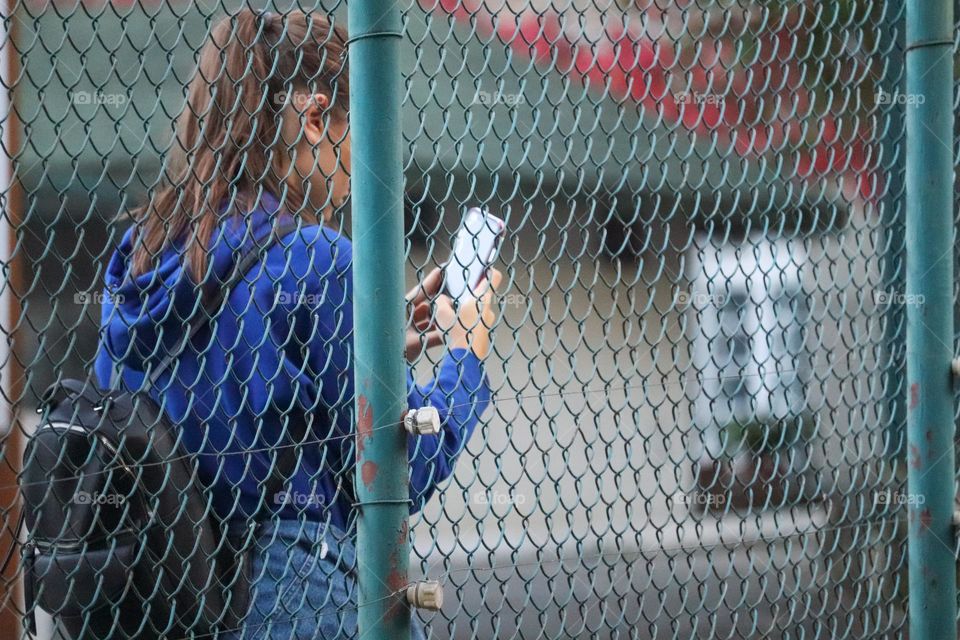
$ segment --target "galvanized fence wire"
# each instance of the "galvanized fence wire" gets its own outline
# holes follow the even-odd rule
[[[904,286],[903,115],[915,98],[903,93],[903,2],[882,2],[568,2],[492,3],[473,0],[404,1],[402,43],[405,248],[410,287],[446,260],[464,211],[478,205],[505,219],[507,230],[496,266],[503,274],[490,353],[482,363],[492,400],[458,453],[452,473],[410,518],[411,570],[405,581],[382,575],[390,595],[364,604],[390,612],[414,579],[443,582],[445,606],[413,613],[431,638],[725,637],[903,637],[906,611],[906,464],[905,309],[913,303]],[[344,3],[120,2],[14,1],[4,14],[5,83],[11,102],[0,122],[8,163],[0,175],[12,250],[4,255],[4,382],[13,427],[2,437],[5,467],[19,469],[24,442],[48,414],[34,412],[52,381],[87,376],[104,341],[126,346],[127,371],[149,369],[197,311],[239,329],[185,351],[163,405],[182,430],[185,452],[137,464],[141,480],[156,468],[183,461],[215,491],[204,511],[242,515],[246,507],[277,505],[263,478],[291,450],[305,477],[284,485],[286,519],[329,524],[356,514],[356,410],[342,390],[353,369],[337,347],[351,342],[344,245],[368,231],[353,226],[349,200],[301,201],[287,180],[301,169],[277,107],[303,107],[303,87],[285,81],[299,68],[281,55],[298,10],[347,26]],[[158,310],[158,300],[193,295],[152,255],[155,277],[124,301],[103,283],[116,275],[111,257],[132,222],[123,214],[145,203],[163,203],[163,185],[185,186],[193,177],[202,195],[223,182],[249,230],[270,190],[301,223],[300,237],[239,286],[249,295],[215,309],[180,302]],[[357,612],[355,584],[339,602],[333,593],[279,593],[262,617],[218,632],[277,635],[284,625],[350,625]],[[218,19],[256,8],[252,39],[236,23],[204,74],[236,100],[230,113],[199,112],[185,91]],[[19,533],[19,492],[50,485],[47,507],[65,499],[58,487],[117,476],[109,455],[96,459],[107,467],[30,481],[0,472],[6,542]],[[287,533],[254,544],[258,553],[271,543],[277,572],[308,585],[303,570],[324,554]],[[24,563],[14,561],[3,574],[5,615],[45,617],[66,612],[42,598],[23,610]],[[429,396],[451,352],[435,347],[414,358],[410,368]],[[329,191],[349,172],[339,128],[318,168]],[[311,77],[343,106],[349,76],[328,69]],[[197,231],[159,224],[153,254]],[[348,33],[308,44],[344,53],[323,60],[351,62]],[[296,169],[256,163],[256,147],[274,144],[271,158],[290,154]],[[436,394],[452,416],[477,406],[446,388]],[[165,638],[215,637],[171,619]],[[174,136],[176,119],[203,121],[192,141]],[[122,612],[89,606],[78,614],[90,622]],[[85,538],[88,549],[115,538],[111,530]],[[329,235],[315,232],[316,213],[326,210]],[[294,434],[297,416],[310,414],[312,430]],[[243,150],[236,166],[225,160],[230,143]],[[399,421],[368,430],[368,436],[402,428]],[[221,138],[202,132],[229,120]],[[210,267],[222,279],[226,253]],[[344,557],[345,573],[356,572],[356,559]],[[251,76],[258,104],[248,110]],[[209,166],[197,159],[216,148]]]
[[[495,416],[470,443],[452,484],[416,518],[414,547],[424,575],[445,577],[454,602],[429,617],[432,629],[453,637],[694,637],[704,632],[732,638],[771,634],[899,636],[904,622],[905,527],[892,528],[865,538],[857,516],[882,505],[904,514],[904,318],[901,145],[903,136],[902,4],[825,3],[532,3],[523,7],[443,1],[410,3],[404,10],[408,38],[404,140],[409,147],[408,190],[413,190],[410,265],[430,265],[461,208],[479,201],[504,217],[512,233],[500,257],[511,276],[509,300],[493,340],[503,365],[491,373],[494,388],[532,397],[518,406],[494,400]],[[657,547],[660,539],[696,538],[715,521],[744,524],[759,516],[761,531],[778,532],[803,524],[802,504],[841,527],[835,544],[813,550],[790,539],[649,558],[622,565],[630,577],[613,589],[610,568],[576,561],[555,571],[522,568],[550,548],[614,550],[612,555]],[[572,399],[553,392],[626,378],[661,378],[689,372],[690,384]],[[797,370],[795,377],[758,379],[745,374],[767,368]],[[491,561],[501,570],[477,575],[475,570]]]
[[[882,518],[836,526],[823,526],[813,530],[796,532],[771,538],[742,540],[738,542],[720,542],[709,544],[659,546],[626,554],[621,551],[587,556],[549,558],[535,562],[511,562],[497,565],[466,567],[450,571],[448,575],[463,572],[493,572],[499,569],[536,568],[540,569],[553,564],[563,564],[567,562],[589,562],[612,557],[620,563],[606,567],[620,574],[620,579],[627,577],[637,561],[649,554],[680,553],[700,553],[714,548],[744,544],[756,544],[762,542],[779,542],[785,539],[817,534],[826,535],[848,530],[862,530],[874,525],[904,524],[904,519],[901,515]],[[318,619],[315,611],[310,613],[287,618],[282,618],[266,623],[221,629],[221,633],[241,630],[256,631],[278,622],[314,622]],[[369,602],[367,606],[373,606],[381,602],[402,594],[402,589],[383,599]],[[646,620],[651,624],[650,633],[656,634],[656,620]],[[852,627],[855,623],[852,612],[847,612],[850,619],[847,624]],[[604,603],[601,599],[588,605],[592,607],[599,607]],[[190,638],[211,637],[213,634],[190,635]]]
[[[533,394],[527,396],[505,397],[495,397],[494,400],[501,406],[508,402],[520,402],[524,400],[566,396],[585,396],[616,391],[643,390],[653,387],[661,387],[690,384],[680,381],[661,383],[648,382],[632,385],[612,386],[596,389],[575,390]],[[257,453],[272,453],[287,449],[295,449],[309,445],[319,445],[356,438],[354,433],[320,438],[310,438],[285,444],[273,445],[256,448],[249,448],[238,451],[225,451],[220,456],[245,455]],[[114,472],[110,468],[98,471],[77,470],[74,474],[35,482],[22,482],[0,487],[0,491],[36,486],[54,486],[58,483],[65,482],[76,483],[77,481]],[[137,464],[137,469],[146,469],[152,467],[165,467],[180,460],[189,461],[197,456],[193,453],[184,453],[176,456],[171,456],[155,462],[144,461]],[[748,374],[715,378],[699,378],[700,383],[708,381],[739,380],[752,377],[768,378],[772,375],[796,374],[798,370],[768,372],[767,374]],[[404,428],[403,423],[399,421],[384,426],[372,428],[370,432],[386,431]],[[448,409],[469,408],[474,403],[450,404]],[[127,461],[123,457],[116,461]]]
[[[753,539],[748,541],[678,546],[661,546],[635,552],[636,557],[628,559],[622,551],[577,558],[567,557],[549,558],[536,562],[508,563],[500,565],[481,566],[457,569],[449,573],[455,573],[467,571],[474,572],[494,571],[504,568],[533,567],[540,568],[553,564],[562,564],[570,561],[599,560],[610,556],[622,562],[609,568],[621,571],[628,570],[641,557],[647,554],[702,552],[712,548],[735,544],[747,543],[754,544],[763,540]],[[891,517],[837,526],[824,526],[814,530],[785,534],[777,539],[818,534],[834,533],[846,529],[861,529],[869,525],[883,525],[890,522],[902,522],[902,517]],[[264,623],[219,629],[219,633],[232,632],[244,630],[256,632],[279,622],[293,622],[315,623],[318,617],[316,611],[287,618],[281,618]],[[214,633],[189,635],[175,640],[187,640],[187,638],[197,638],[214,637]],[[386,600],[402,595],[402,589],[381,600]],[[369,601],[368,606],[380,604],[380,600]],[[599,600],[594,606],[600,606]],[[350,608],[343,606],[343,611]]]
[[[436,563],[427,573],[426,578],[448,579],[450,575],[468,571],[494,571],[505,568],[534,567],[541,568],[546,565],[561,564],[614,557],[620,559],[622,568],[626,568],[633,564],[637,558],[653,554],[660,555],[674,552],[705,551],[713,548],[736,544],[757,544],[771,539],[762,537],[751,539],[741,536],[736,539],[711,543],[700,542],[672,545],[662,542],[648,548],[631,551],[623,549],[597,555],[545,558],[532,562],[512,562],[455,568],[445,573],[436,571]],[[827,526],[776,534],[777,539],[781,539],[839,531],[854,527],[863,527],[867,525],[882,525],[890,521],[894,516],[890,514],[869,513],[866,521],[838,526]],[[268,622],[221,630],[226,631],[245,629],[252,631],[285,622],[298,622],[316,621],[318,613],[312,613],[290,617],[281,615]],[[273,452],[285,446],[302,447],[347,437],[340,436],[331,438],[307,440],[303,442],[237,452],[226,452],[224,456],[241,453],[245,455],[262,451]],[[602,391],[619,390],[608,388],[601,390],[583,390],[560,392],[554,395],[585,395]],[[58,482],[77,482],[77,477],[64,477],[50,480],[44,484],[55,487]],[[644,385],[630,385],[618,389],[638,389],[650,386],[660,386],[683,383],[652,383]],[[91,536],[86,539],[87,543],[94,544],[104,537],[115,536],[117,532],[108,532],[99,538]],[[356,607],[345,604],[338,606],[338,611],[343,614]],[[524,397],[497,399],[501,405],[508,400],[521,401]],[[796,373],[795,371],[770,372],[781,375]],[[167,465],[175,459],[169,459],[156,464]],[[399,423],[382,428],[400,428]],[[139,468],[149,467],[152,463],[142,463]],[[81,479],[97,474],[85,473]],[[205,637],[213,634],[201,634],[193,637]],[[378,603],[380,599],[367,604],[368,606]],[[19,483],[22,488],[29,483]],[[114,473],[114,470],[100,473]],[[6,489],[15,487],[0,487]],[[193,457],[188,455],[183,458]]]

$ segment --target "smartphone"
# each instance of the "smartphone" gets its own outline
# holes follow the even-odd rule
[[[465,296],[471,295],[475,288],[482,280],[490,266],[497,258],[505,228],[504,221],[479,208],[475,207],[468,210],[455,237],[451,256],[444,266],[444,283],[446,292],[458,305]]]

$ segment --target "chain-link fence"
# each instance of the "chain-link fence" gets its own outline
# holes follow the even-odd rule
[[[896,103],[902,74],[896,37],[901,7],[862,3],[717,3],[670,7],[542,3],[519,10],[443,4],[407,11],[407,32],[415,44],[408,64],[405,134],[413,152],[407,185],[432,182],[418,198],[437,210],[438,229],[461,206],[476,200],[505,213],[512,234],[502,258],[513,276],[496,342],[504,370],[493,372],[496,416],[467,450],[479,463],[460,465],[453,484],[422,515],[432,534],[416,539],[423,572],[456,588],[455,603],[431,622],[464,637],[580,637],[634,634],[638,637],[896,635],[904,620],[900,576],[905,561],[901,470],[902,324],[890,324],[908,301],[898,276],[902,251],[902,183],[895,157],[903,129]],[[446,178],[461,165],[471,180]],[[413,246],[415,266],[430,260]]]
[[[443,424],[440,436],[409,436],[410,529],[380,531],[385,549],[411,547],[409,575],[380,575],[386,593],[401,600],[409,583],[442,583],[443,605],[412,610],[429,638],[904,637],[907,633],[907,514],[926,496],[907,490],[906,316],[926,301],[905,285],[905,113],[925,96],[905,93],[905,6],[896,1],[497,2],[401,2],[400,85],[406,286],[413,289],[447,260],[464,212],[481,206],[506,221],[489,354],[476,356],[479,326],[458,346],[435,291],[427,297],[429,321],[413,328],[443,334],[442,346],[407,349],[415,385],[402,404],[437,407]],[[3,389],[6,405],[3,484],[6,628],[46,639],[77,628],[88,637],[235,637],[355,635],[360,603],[354,578],[366,549],[354,546],[357,512],[377,503],[363,492],[378,481],[361,448],[385,430],[354,401],[353,332],[377,310],[354,307],[351,253],[381,216],[359,217],[337,190],[352,169],[339,109],[356,88],[353,53],[358,41],[344,4],[246,6],[229,2],[29,2],[11,2],[5,15],[4,195]],[[143,426],[147,453],[135,456],[136,431],[101,432],[114,415],[84,404],[95,386],[133,392],[172,352],[180,357],[151,390],[164,415]],[[219,581],[249,580],[255,617],[209,625],[203,606],[221,584],[195,585],[192,571],[202,560],[240,558],[249,575],[213,569]],[[197,495],[165,508],[152,470],[171,475]],[[113,557],[130,570],[116,593],[104,593]],[[170,530],[183,525],[213,528],[190,548]],[[315,123],[297,96],[329,95]],[[261,259],[229,288],[233,266],[252,251]],[[173,435],[169,455],[149,454],[159,428]],[[136,567],[159,565],[162,576],[147,585]],[[68,378],[87,380],[86,390],[61,387]],[[117,467],[133,468],[127,485]]]

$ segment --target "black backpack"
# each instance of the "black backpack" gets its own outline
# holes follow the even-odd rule
[[[198,481],[193,456],[182,449],[178,430],[147,392],[210,321],[202,312],[178,348],[152,370],[141,391],[103,391],[92,381],[62,380],[47,389],[39,410],[44,417],[26,443],[21,480],[23,515],[28,534],[22,549],[28,628],[35,633],[35,607],[51,613],[61,629],[74,638],[175,638],[207,634],[236,627],[249,606],[250,554],[255,532],[253,522],[243,533],[227,535],[226,525],[213,511],[210,491]],[[219,310],[233,286],[239,283],[277,238],[297,229],[296,224],[286,224],[243,256],[207,308]],[[297,458],[292,447],[279,447],[279,461],[267,483],[267,495],[277,494]]]

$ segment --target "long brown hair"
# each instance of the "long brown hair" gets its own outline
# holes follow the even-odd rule
[[[131,262],[134,276],[147,272],[163,249],[177,238],[184,243],[186,268],[196,283],[206,278],[208,244],[220,221],[225,202],[245,210],[254,206],[262,190],[281,198],[285,209],[316,223],[316,212],[306,211],[302,187],[283,180],[290,155],[281,136],[281,109],[293,97],[325,92],[330,98],[330,116],[345,117],[349,96],[345,30],[321,15],[297,11],[281,14],[244,9],[219,21],[200,53],[197,70],[190,84],[187,104],[178,121],[170,164],[148,204],[133,213],[139,230]]]

